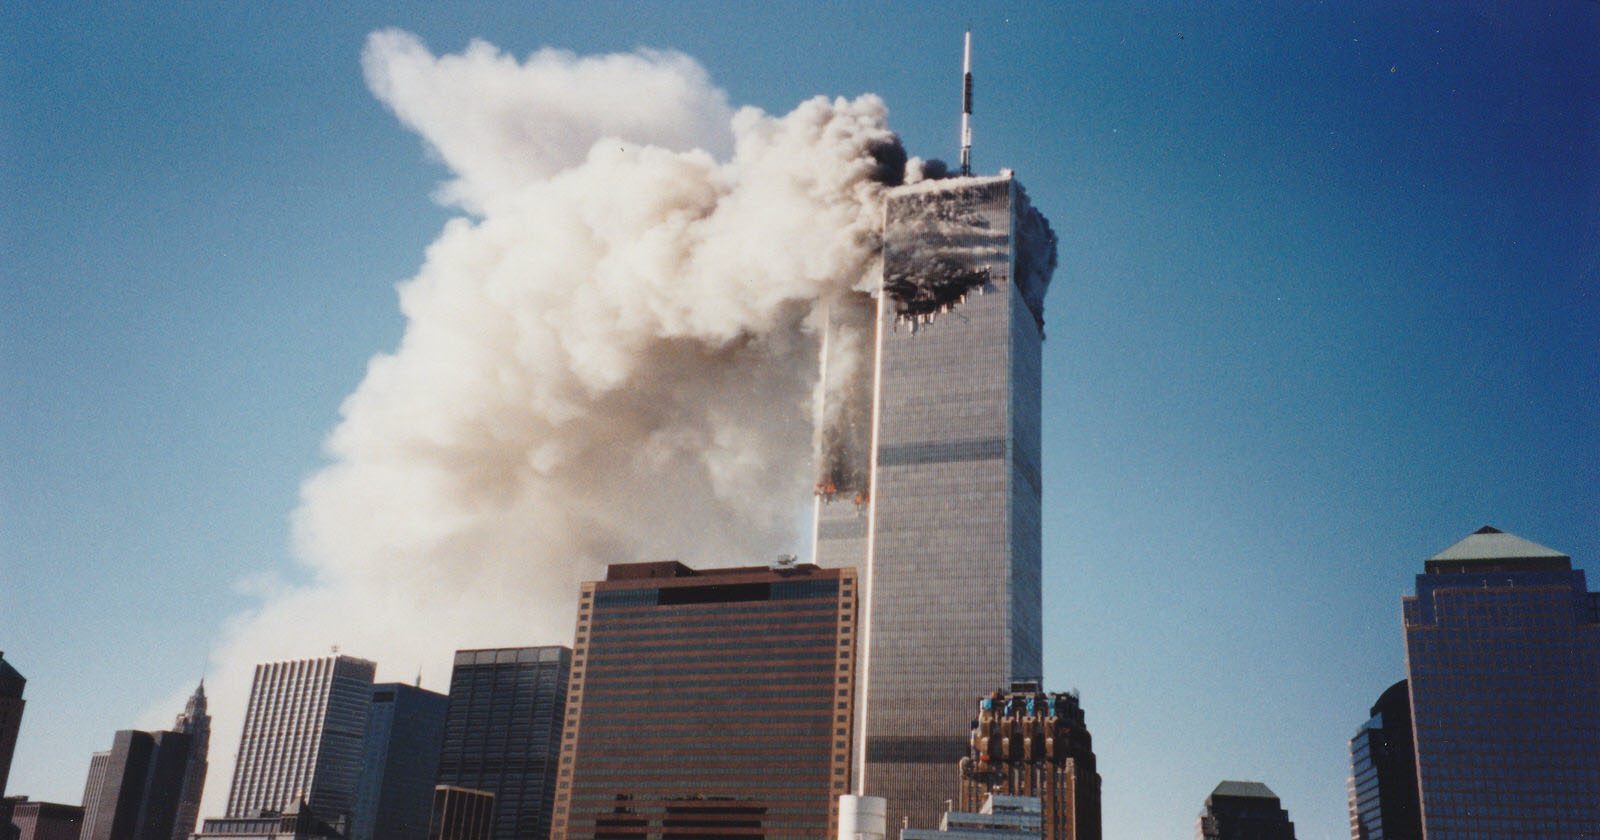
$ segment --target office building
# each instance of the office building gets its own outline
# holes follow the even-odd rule
[[[1350,741],[1351,775],[1348,783],[1352,840],[1422,840],[1407,680],[1401,680],[1385,690],[1370,710],[1369,719]]]
[[[104,774],[95,803],[84,810],[95,812],[93,831],[83,836],[83,840],[171,840],[190,752],[190,735],[170,731],[152,732],[123,730],[116,733],[106,761]]]
[[[854,569],[826,569],[785,558],[770,566],[697,570],[675,562],[610,565],[605,579],[582,586],[555,813],[554,840],[583,840],[683,836],[828,838],[836,832],[837,796],[848,792],[857,577]]]
[[[543,840],[550,835],[551,810],[571,662],[571,649],[555,646],[456,651],[454,661],[437,783],[442,786],[488,792],[494,795],[493,840]]]
[[[99,801],[103,791],[111,755],[110,751],[100,751],[92,754],[81,805],[85,812],[81,824],[81,837],[87,840],[93,836],[96,828]]]
[[[950,810],[942,816],[937,830],[907,828],[900,832],[900,840],[1046,840],[1044,802],[1038,797],[989,793],[983,795],[974,809]]]
[[[19,801],[12,807],[11,820],[17,840],[79,840],[84,811],[81,807],[65,804],[29,801]]]
[[[1574,570],[1567,555],[1487,526],[1428,559],[1416,582],[1416,594],[1402,600],[1423,835],[1430,840],[1475,837],[1600,838],[1600,595],[1588,591],[1583,570]]]
[[[428,840],[492,840],[493,834],[494,794],[489,792],[442,785],[434,789]]]
[[[1045,693],[1035,684],[1018,684],[1010,692],[996,691],[981,700],[970,736],[969,755],[960,762],[961,790],[959,805],[962,812],[980,812],[982,803],[991,795],[1033,798],[1039,802],[1043,840],[1101,840],[1100,782],[1091,742],[1078,696],[1070,693]]]
[[[21,723],[25,702],[23,698],[26,680],[11,664],[4,659],[4,653],[0,651],[0,798],[4,795]]]
[[[1278,798],[1267,786],[1259,782],[1237,781],[1224,781],[1219,784],[1207,799],[1197,824],[1196,840],[1295,840],[1294,826]]]
[[[189,753],[170,840],[186,840],[197,826],[200,805],[207,775],[210,726],[210,717],[207,712],[203,679],[187,702],[184,711],[177,716],[172,730],[189,736]]]
[[[843,301],[832,310],[824,366],[833,362],[832,349],[860,320],[873,325],[874,364],[862,365],[861,382],[828,390],[839,406],[823,406],[827,425],[820,435],[814,554],[821,565],[855,565],[863,571],[865,629],[856,753],[858,792],[887,798],[890,825],[931,826],[943,810],[951,767],[965,755],[972,699],[1011,682],[1041,677],[1040,393],[1044,295],[1056,262],[1056,238],[1017,180],[1005,171],[999,176],[930,180],[897,188],[888,195],[885,217],[883,282],[870,313],[860,316]]]
[[[250,818],[277,812],[303,799],[321,820],[346,824],[352,807],[371,697],[374,662],[336,654],[322,658],[261,664],[255,670],[225,815],[230,818]]]
[[[445,695],[398,682],[373,685],[362,759],[362,772],[359,776],[349,835],[352,840],[426,840],[449,700]]]

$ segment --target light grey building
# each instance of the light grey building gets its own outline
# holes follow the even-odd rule
[[[266,812],[280,812],[302,798],[318,815],[335,822],[349,819],[360,766],[375,665],[371,661],[342,656],[263,664],[256,666],[226,811],[228,818],[255,818]]]
[[[941,819],[938,829],[906,829],[900,832],[900,840],[1041,840],[1044,836],[1042,800],[1038,797],[997,794],[988,794],[977,812],[947,811]]]
[[[85,811],[81,827],[81,837],[87,839],[95,835],[99,801],[105,784],[111,755],[111,751],[100,751],[92,754],[81,805]]]
[[[857,405],[825,405],[819,455],[814,554],[820,565],[858,565],[865,583],[853,787],[860,793],[887,798],[889,826],[931,827],[957,789],[951,769],[964,757],[972,700],[1002,685],[1041,678],[1040,519],[1040,405],[1043,298],[1056,262],[1056,237],[1010,172],[995,176],[931,180],[894,189],[887,200],[884,234],[884,279],[870,314],[870,358],[854,387],[830,386],[828,398]],[[848,342],[862,316],[841,302],[832,313],[824,364],[838,363],[838,342]]]

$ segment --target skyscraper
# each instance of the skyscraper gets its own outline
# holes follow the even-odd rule
[[[1388,688],[1371,708],[1369,719],[1350,741],[1351,773],[1349,788],[1352,840],[1422,840],[1407,680],[1401,680]]]
[[[1574,570],[1567,555],[1487,526],[1426,560],[1424,573],[1416,577],[1416,594],[1402,599],[1423,834],[1430,840],[1475,837],[1600,838],[1600,594],[1588,591],[1583,570]]]
[[[444,737],[438,772],[438,785],[493,793],[493,840],[543,840],[550,835],[551,812],[572,655],[567,647],[549,646],[457,651],[454,659]]]
[[[848,787],[857,577],[854,569],[828,569],[782,561],[771,566],[695,570],[676,562],[611,565],[604,581],[583,584],[572,669],[573,681],[562,748],[553,840],[586,840],[661,837],[817,838],[834,836],[835,801]]]
[[[277,812],[303,798],[317,815],[335,821],[349,818],[359,768],[375,664],[366,660],[339,655],[322,658],[263,664],[256,666],[227,806],[228,818],[256,817],[265,812]]]
[[[883,283],[874,303],[872,351],[856,387],[829,386],[823,429],[819,450],[814,556],[824,565],[858,565],[864,574],[863,644],[855,755],[857,791],[888,799],[890,825],[932,826],[951,794],[949,769],[967,753],[964,733],[973,701],[999,685],[1041,678],[1040,392],[1043,299],[1056,262],[1056,237],[1010,172],[996,176],[928,180],[891,191],[885,213]],[[842,304],[832,313],[824,366],[833,363],[834,337],[848,337],[852,322],[864,319]],[[871,409],[855,407],[865,393]]]
[[[1223,781],[1214,789],[1197,821],[1196,840],[1295,840],[1294,825],[1276,795],[1266,785],[1259,782],[1235,781]]]
[[[1043,840],[1101,840],[1100,779],[1084,714],[1075,693],[1045,693],[1034,684],[1022,684],[1008,692],[996,691],[980,701],[974,728],[970,732],[970,754],[960,762],[962,812],[978,811],[989,795],[1037,798],[1041,805]]]
[[[358,781],[349,837],[353,840],[426,840],[449,700],[445,695],[400,683],[374,684],[363,750],[362,771]]]
[[[86,840],[93,837],[96,829],[99,802],[105,783],[111,755],[110,751],[100,751],[92,754],[81,805],[85,811],[81,827],[81,837]]]
[[[186,840],[197,826],[200,806],[207,774],[210,727],[210,717],[207,712],[203,679],[187,702],[184,711],[177,716],[172,730],[189,736],[189,753],[172,834],[170,840]]]
[[[83,840],[171,840],[190,753],[190,735],[168,731],[154,732],[123,730],[116,733],[95,803],[89,808],[95,815],[92,832],[83,836]]]
[[[494,795],[488,792],[443,785],[434,788],[428,840],[492,840],[494,804]]]
[[[25,703],[23,696],[26,680],[4,657],[0,651],[0,797],[3,797],[16,744]]]

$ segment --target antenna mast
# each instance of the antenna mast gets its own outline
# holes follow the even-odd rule
[[[971,137],[970,118],[972,110],[972,99],[973,85],[971,69],[971,32],[966,31],[964,41],[963,68],[963,83],[961,129],[960,169],[963,176],[971,176]]]

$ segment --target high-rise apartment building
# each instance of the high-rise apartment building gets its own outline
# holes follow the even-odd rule
[[[571,649],[558,646],[457,651],[454,658],[443,746],[439,762],[438,785],[488,792],[494,795],[492,840],[543,840],[550,835],[551,811],[571,663]]]
[[[171,840],[190,753],[190,735],[170,731],[152,732],[124,730],[116,733],[96,800],[85,812],[92,810],[95,816],[92,831],[83,835],[83,840]]]
[[[373,685],[360,773],[349,833],[350,840],[426,840],[449,702],[448,696],[399,682]]]
[[[949,769],[965,755],[972,700],[1000,685],[1041,678],[1041,394],[1043,299],[1056,262],[1056,237],[1010,172],[994,177],[967,177],[925,181],[891,190],[885,211],[883,284],[869,313],[859,316],[844,302],[832,312],[824,366],[835,363],[835,339],[849,339],[858,323],[870,324],[870,360],[853,387],[840,386],[825,368],[828,395],[819,454],[814,557],[823,565],[856,565],[863,573],[864,598],[856,789],[888,800],[890,825],[931,826],[952,794]]]
[[[1351,775],[1348,783],[1352,840],[1422,840],[1407,680],[1402,680],[1386,689],[1369,711],[1369,719],[1350,741]]]
[[[172,730],[189,736],[189,752],[172,833],[171,840],[187,840],[197,827],[200,807],[207,775],[210,726],[203,679],[187,702],[184,711],[177,716]]]
[[[0,798],[4,795],[10,768],[14,753],[25,703],[23,696],[26,680],[4,657],[0,651]]]
[[[1402,600],[1423,835],[1430,840],[1461,838],[1600,838],[1600,594],[1588,592],[1584,572],[1573,568],[1567,555],[1487,526],[1425,561],[1425,572],[1416,577],[1416,594]]]
[[[94,836],[100,798],[103,791],[111,755],[111,751],[100,751],[92,754],[81,805],[84,810],[80,833],[83,840],[88,840]]]
[[[1244,781],[1222,781],[1206,800],[1204,809],[1197,820],[1196,840],[1295,840],[1294,825],[1276,795],[1264,783]]]
[[[962,812],[979,812],[987,796],[995,795],[1037,798],[1041,806],[1043,840],[1101,840],[1100,779],[1084,714],[1076,694],[1043,692],[1034,684],[1021,684],[1008,692],[998,691],[981,700],[970,736],[969,755],[960,762],[961,787],[960,806]]]
[[[322,658],[261,664],[255,670],[226,811],[229,818],[254,818],[265,812],[279,812],[303,799],[318,816],[336,822],[349,819],[359,772],[375,664],[366,660],[337,655]]]
[[[771,566],[695,570],[676,562],[612,565],[604,580],[582,585],[572,671],[572,688],[563,738],[553,840],[616,840],[672,837],[821,838],[834,836],[838,796],[848,791],[856,622],[856,571],[781,561]]]

